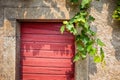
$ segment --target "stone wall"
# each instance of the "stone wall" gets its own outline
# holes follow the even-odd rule
[[[43,19],[69,19],[74,15],[77,10],[75,7],[76,6],[75,4],[73,8],[72,6],[73,5],[69,3],[69,0],[0,0],[0,80],[18,80],[19,78],[19,52],[19,42],[20,44],[19,37],[19,24],[17,20],[20,19],[24,20],[29,19],[33,21],[35,20],[40,21]],[[97,36],[104,41],[106,45],[104,48],[106,55],[106,63],[107,61],[106,67],[102,68],[100,64],[96,64],[92,62],[92,58],[90,58],[86,60],[77,62],[76,64],[76,68],[75,72],[76,80],[119,80],[120,78],[120,48],[119,50],[120,44],[120,29],[119,27],[120,23],[118,22],[113,21],[111,17],[113,11],[115,7],[115,0],[100,0],[99,2],[95,1],[91,4],[91,6],[90,13],[96,18],[95,22],[90,25],[94,27],[96,26]]]
[[[98,2],[96,1],[92,3],[91,13],[96,19],[94,23],[92,25],[96,26],[97,28],[97,36],[105,42],[106,46],[104,47],[106,58],[106,65],[103,69],[100,65],[101,64],[95,64],[92,62],[89,63],[89,79],[96,80],[119,80],[120,78],[120,22],[115,21],[112,19],[112,15],[114,8],[115,10],[116,0],[101,0]],[[91,61],[91,58],[90,59]]]

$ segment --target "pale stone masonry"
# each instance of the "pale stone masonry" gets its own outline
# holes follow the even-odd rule
[[[19,45],[20,41],[19,36],[19,24],[20,24],[18,20],[23,19],[20,21],[23,21],[27,19],[29,19],[34,22],[38,22],[42,20],[43,19],[69,19],[74,15],[77,10],[74,6],[73,8],[72,6],[68,1],[70,0],[0,0],[0,80],[19,80]],[[99,2],[95,1],[91,4],[91,6],[90,13],[97,19],[91,25],[97,33],[97,36],[105,42],[106,46],[104,47],[106,58],[106,63],[107,63],[105,68],[102,68],[100,64],[96,64],[91,61],[93,59],[91,58],[83,61],[81,60],[76,63],[75,72],[76,80],[120,80],[120,22],[113,21],[112,17],[112,11],[114,10],[115,6],[115,0],[100,0]],[[95,28],[96,25],[97,28]]]

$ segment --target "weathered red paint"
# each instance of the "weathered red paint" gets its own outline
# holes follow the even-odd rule
[[[74,53],[74,39],[73,35],[67,32],[64,33],[66,34],[61,34],[59,30],[60,30],[61,23],[59,22],[44,22],[42,23],[21,23],[21,55],[20,53],[21,58],[20,63],[21,61],[21,80],[74,80],[74,65],[72,61],[72,60]]]

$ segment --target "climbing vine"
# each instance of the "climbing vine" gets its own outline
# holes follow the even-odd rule
[[[68,21],[63,21],[63,25],[62,25],[60,30],[62,34],[63,33],[64,33],[65,30],[69,31],[71,33],[75,36],[76,51],[76,55],[74,56],[74,60],[73,60],[74,62],[79,60],[80,59],[85,59],[87,56],[88,55],[92,56],[94,60],[94,62],[99,63],[99,62],[104,63],[105,63],[104,57],[105,57],[104,55],[103,46],[105,46],[105,45],[100,39],[95,37],[96,36],[96,32],[95,32],[92,30],[91,29],[90,23],[94,21],[95,19],[94,17],[90,15],[88,10],[91,2],[93,1],[91,0],[81,0],[81,2],[79,6],[79,12],[77,12],[75,16]],[[80,1],[76,0],[71,0],[72,3],[75,4],[73,3],[77,3]]]
[[[117,7],[114,12],[112,17],[117,20],[120,20],[120,0],[118,0],[117,5]]]

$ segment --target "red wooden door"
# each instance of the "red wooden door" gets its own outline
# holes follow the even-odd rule
[[[38,23],[21,23],[21,59],[21,80],[74,80],[74,65],[72,61],[72,60],[74,53],[74,37],[70,33],[66,32],[63,34],[61,34],[59,30],[61,25],[61,23],[59,22],[42,22]]]

